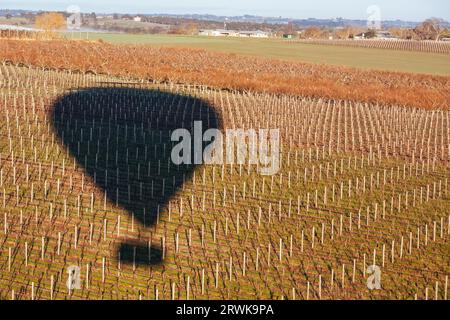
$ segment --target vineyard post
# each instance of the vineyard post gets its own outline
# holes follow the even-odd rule
[[[309,300],[310,292],[310,283],[308,280],[307,285],[306,300]]]
[[[243,257],[243,268],[242,266],[243,270],[243,276],[247,275],[246,274],[246,253],[244,250]]]
[[[353,263],[352,278],[352,283],[355,283],[356,271],[356,259],[353,259]]]
[[[289,257],[292,257],[293,255],[293,236],[291,233],[290,238],[290,242],[289,253]]]
[[[435,286],[435,298],[436,302],[438,299],[438,295],[439,289],[438,285],[439,287],[439,283],[440,282],[436,281]]]
[[[363,257],[363,276],[365,276],[366,272],[366,255],[364,252]]]
[[[203,267],[202,271],[201,280],[201,295],[204,295],[205,291],[205,270]]]
[[[447,274],[445,278],[444,294],[444,298],[445,302],[447,300],[448,286],[448,280],[449,276]]]
[[[54,277],[55,276],[51,275],[50,284],[50,300],[53,300],[54,286]]]
[[[28,242],[25,242],[25,265],[27,268],[28,264]]]
[[[283,248],[282,250],[283,245],[282,238],[280,238],[279,245],[279,260],[281,264],[282,260],[282,252]]]
[[[175,282],[172,282],[171,287],[171,300],[175,300]]]
[[[8,249],[8,270],[10,273],[11,269],[11,261],[12,249],[10,246]]]
[[[187,279],[186,295],[186,300],[190,300],[190,277],[188,274]]]
[[[89,274],[90,266],[88,262],[86,265],[86,281],[85,279],[86,285],[86,289],[89,290]]]
[[[215,275],[215,286],[216,290],[218,288],[219,280],[219,263],[216,262]]]
[[[232,281],[233,269],[233,261],[232,256],[230,253],[229,264],[229,281]]]
[[[401,239],[400,250],[400,259],[402,259],[403,255],[404,238],[402,235]]]
[[[41,259],[44,260],[45,246],[45,237],[42,237],[41,240]]]
[[[322,297],[322,277],[319,273],[319,278],[318,291],[319,301]]]
[[[334,286],[334,270],[332,267],[331,274],[331,278],[330,282],[331,288],[332,290]]]
[[[394,263],[395,245],[395,240],[392,240],[391,249],[392,247],[391,252],[391,263]]]
[[[106,282],[105,281],[105,270],[106,258],[104,257],[102,257],[102,283]]]

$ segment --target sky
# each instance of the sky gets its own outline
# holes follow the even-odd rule
[[[450,0],[312,0],[185,0],[0,0],[0,9],[58,10],[63,12],[71,5],[76,5],[80,7],[82,12],[148,14],[156,13],[177,14],[190,14],[194,13],[232,16],[248,14],[275,17],[281,16],[285,18],[331,18],[340,17],[348,19],[366,19],[369,15],[366,9],[372,5],[377,5],[380,9],[382,20],[393,20],[398,19],[412,21],[422,21],[430,17],[439,17],[450,21]]]

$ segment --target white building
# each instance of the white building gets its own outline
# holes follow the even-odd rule
[[[359,40],[369,39],[384,40],[396,40],[398,39],[389,32],[387,31],[376,31],[374,37],[369,37],[368,33],[366,32],[355,35],[354,39]]]
[[[19,31],[36,32],[38,32],[42,31],[41,29],[25,27],[13,25],[6,25],[0,24],[0,30],[4,30]]]
[[[376,37],[375,38],[379,40],[397,40],[397,38],[389,32],[387,31],[380,31],[376,33]]]
[[[142,20],[143,19],[139,16],[136,16],[132,19],[136,22],[141,22]]]
[[[205,29],[199,31],[199,35],[204,36],[226,37],[241,37],[262,38],[267,38],[269,37],[269,33],[261,31],[239,31],[231,30],[219,29],[211,30]]]
[[[211,30],[205,29],[207,30],[201,30],[199,31],[199,35],[206,36],[216,36],[214,37],[222,36],[226,37],[227,36],[237,36],[236,31],[232,30],[219,29]]]
[[[244,37],[261,38],[268,38],[269,36],[270,35],[266,32],[262,32],[264,31],[256,30],[258,31],[242,31],[238,33],[238,36],[240,37]]]

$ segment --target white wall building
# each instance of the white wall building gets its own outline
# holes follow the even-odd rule
[[[219,29],[211,30],[205,29],[199,31],[199,35],[203,36],[228,37],[241,37],[262,38],[267,38],[269,37],[269,33],[261,31],[239,31],[231,30]]]
[[[244,37],[261,38],[268,38],[269,36],[270,35],[266,32],[261,31],[257,30],[259,31],[244,31],[238,32],[238,36],[240,37]]]
[[[377,31],[376,30],[375,35],[373,38],[369,38],[367,34],[367,32],[355,35],[354,39],[357,40],[373,39],[380,40],[396,40],[398,39],[389,32],[387,31]]]

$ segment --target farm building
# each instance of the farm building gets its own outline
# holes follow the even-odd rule
[[[207,30],[209,29],[204,29],[199,31],[199,35],[204,36],[228,37],[240,37],[261,38],[267,38],[269,37],[269,33],[258,30],[256,31],[240,31],[221,29]]]
[[[379,40],[396,40],[397,38],[389,32],[387,31],[379,31],[378,33],[377,31],[375,38]]]
[[[208,30],[201,30],[199,31],[199,35],[204,36],[237,36],[237,35],[236,31],[230,30],[220,29],[216,29],[212,30],[206,29]]]
[[[359,40],[368,39],[368,36],[366,32],[361,33],[357,34],[354,37],[355,40]]]
[[[257,31],[244,31],[238,32],[238,36],[241,37],[245,37],[262,38],[268,38],[269,36],[270,35],[266,32],[264,32],[259,30]]]
[[[38,33],[42,32],[41,30],[37,29],[30,28],[18,26],[8,25],[0,25],[0,38],[35,38]]]
[[[295,38],[295,35],[293,34],[283,34],[283,38],[286,39],[291,39]]]
[[[40,31],[40,30],[33,28],[19,26],[11,25],[0,25],[0,30],[5,30],[18,31],[22,31],[35,32]]]
[[[395,40],[399,39],[394,36],[388,31],[369,31],[367,32],[360,33],[356,35],[355,35],[354,39],[359,40],[369,39],[386,40]]]

